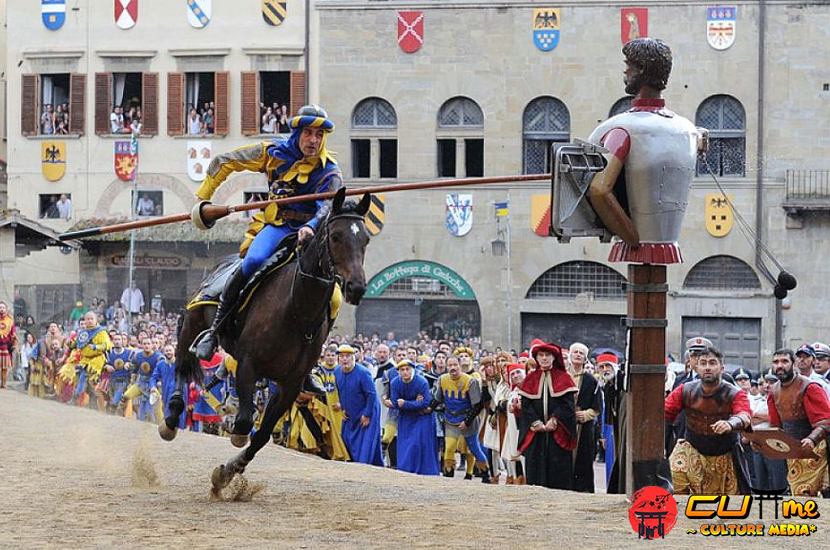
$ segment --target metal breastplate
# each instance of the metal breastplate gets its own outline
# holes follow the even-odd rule
[[[709,456],[721,455],[731,451],[736,441],[736,434],[732,433],[720,435],[715,434],[711,427],[716,421],[727,420],[733,415],[732,411],[734,398],[739,390],[730,384],[722,382],[717,391],[711,395],[702,394],[702,383],[698,380],[684,385],[682,395],[684,408],[686,415],[686,439],[702,454]]]
[[[630,149],[625,161],[625,171],[626,191],[630,215],[642,243],[678,241],[695,168],[697,153],[697,130],[689,120],[675,114],[671,117],[649,112],[625,112],[613,117],[595,129],[589,138],[592,143],[597,143],[612,128],[622,128],[628,132],[630,140]]]
[[[803,439],[811,433],[812,428],[803,405],[804,394],[807,388],[812,382],[806,377],[798,373],[792,383],[785,387],[779,382],[772,387],[773,400],[781,421],[783,430],[798,439]]]

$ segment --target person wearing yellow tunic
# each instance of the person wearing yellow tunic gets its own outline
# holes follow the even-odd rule
[[[316,367],[312,372],[321,382],[326,391],[324,412],[331,428],[331,451],[330,458],[334,460],[350,461],[350,456],[342,437],[343,411],[334,407],[341,402],[335,381],[335,370],[337,366],[337,358],[338,348],[332,344],[326,348],[323,362]]]
[[[288,448],[302,452],[318,455],[324,458],[330,458],[332,451],[332,435],[331,424],[328,417],[329,412],[324,398],[305,392],[300,392],[290,410],[285,413],[274,428],[274,433],[278,443]]]
[[[98,324],[97,314],[93,312],[87,312],[84,317],[84,328],[79,331],[76,340],[76,347],[80,352],[80,358],[76,366],[78,382],[75,391],[75,398],[77,401],[84,392],[89,396],[95,395],[94,389],[104,368],[106,361],[106,354],[112,347],[112,342],[106,329]],[[101,398],[98,403],[99,410],[105,410],[105,404]]]

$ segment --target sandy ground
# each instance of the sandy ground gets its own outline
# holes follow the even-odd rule
[[[236,452],[227,439],[184,432],[172,444],[161,441],[154,426],[31,398],[5,389],[0,391],[0,548],[246,548],[300,549],[497,548],[641,548],[645,545],[674,548],[829,547],[830,511],[820,502],[819,530],[806,538],[706,537],[685,533],[702,525],[684,518],[685,501],[678,498],[679,520],[666,539],[648,543],[638,539],[627,522],[627,504],[622,496],[586,495],[522,486],[490,486],[456,479],[427,478],[360,465],[328,462],[268,445],[246,471],[247,487],[236,486],[244,501],[210,501],[209,473]],[[757,508],[753,508],[748,522],[757,522]]]

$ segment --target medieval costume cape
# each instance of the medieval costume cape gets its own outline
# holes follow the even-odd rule
[[[357,364],[351,371],[347,372],[339,365],[335,370],[335,380],[344,416],[342,427],[343,440],[353,461],[379,466],[383,466],[380,436],[380,405],[371,374],[367,368]],[[369,417],[370,421],[368,426],[364,428],[360,422],[361,416]]]
[[[518,391],[522,398],[519,422],[519,452],[523,453],[526,459],[526,475],[528,484],[567,490],[571,488],[573,475],[572,452],[577,446],[574,394],[578,391],[570,375],[563,370],[555,366],[549,370],[536,369],[527,376]],[[556,418],[559,427],[554,431],[533,432],[529,429],[536,422],[546,423],[551,417]]]
[[[577,425],[577,447],[574,452],[574,478],[573,491],[594,493],[594,457],[596,453],[595,418],[602,412],[602,403],[597,381],[591,374],[587,373],[583,370],[578,374],[572,375],[579,389],[576,401],[576,411],[586,411],[590,419],[583,423]]]
[[[747,393],[724,381],[713,391],[704,393],[703,381],[698,380],[682,384],[673,390],[664,401],[665,421],[672,424],[681,410],[686,410],[686,439],[679,439],[670,458],[671,471],[675,494],[719,494],[724,495],[749,494],[750,490],[746,461],[740,444],[739,429],[751,428],[751,410]],[[732,422],[736,417],[742,424],[729,433],[718,435],[711,429],[714,423],[721,420]]]
[[[426,475],[439,475],[438,450],[434,413],[424,413],[432,401],[428,381],[421,375],[414,372],[412,380],[406,382],[399,376],[391,381],[390,398],[394,405],[399,411],[397,437],[397,470]],[[404,399],[404,407],[398,407],[398,399]]]
[[[277,423],[273,432],[276,436],[278,443],[288,448],[302,452],[318,455],[324,458],[330,458],[332,451],[332,433],[331,424],[327,417],[328,409],[324,399],[301,392],[290,408]],[[319,375],[311,374],[311,375],[319,380]]]
[[[768,394],[769,425],[779,427],[789,434],[799,439],[810,438],[815,442],[814,454],[818,455],[819,459],[787,459],[788,473],[787,478],[792,494],[798,496],[815,496],[830,486],[830,477],[828,473],[828,457],[827,438],[830,431],[830,403],[821,385],[798,373],[785,387],[780,381],[772,386]]]

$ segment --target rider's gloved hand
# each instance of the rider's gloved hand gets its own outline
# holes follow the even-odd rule
[[[304,226],[299,229],[298,234],[298,240],[299,244],[303,244],[311,239],[315,233],[310,227]]]
[[[213,204],[207,200],[202,200],[196,204],[191,211],[191,219],[196,227],[202,230],[210,229],[215,224],[215,220],[210,221],[206,219],[203,214],[203,207]]]

